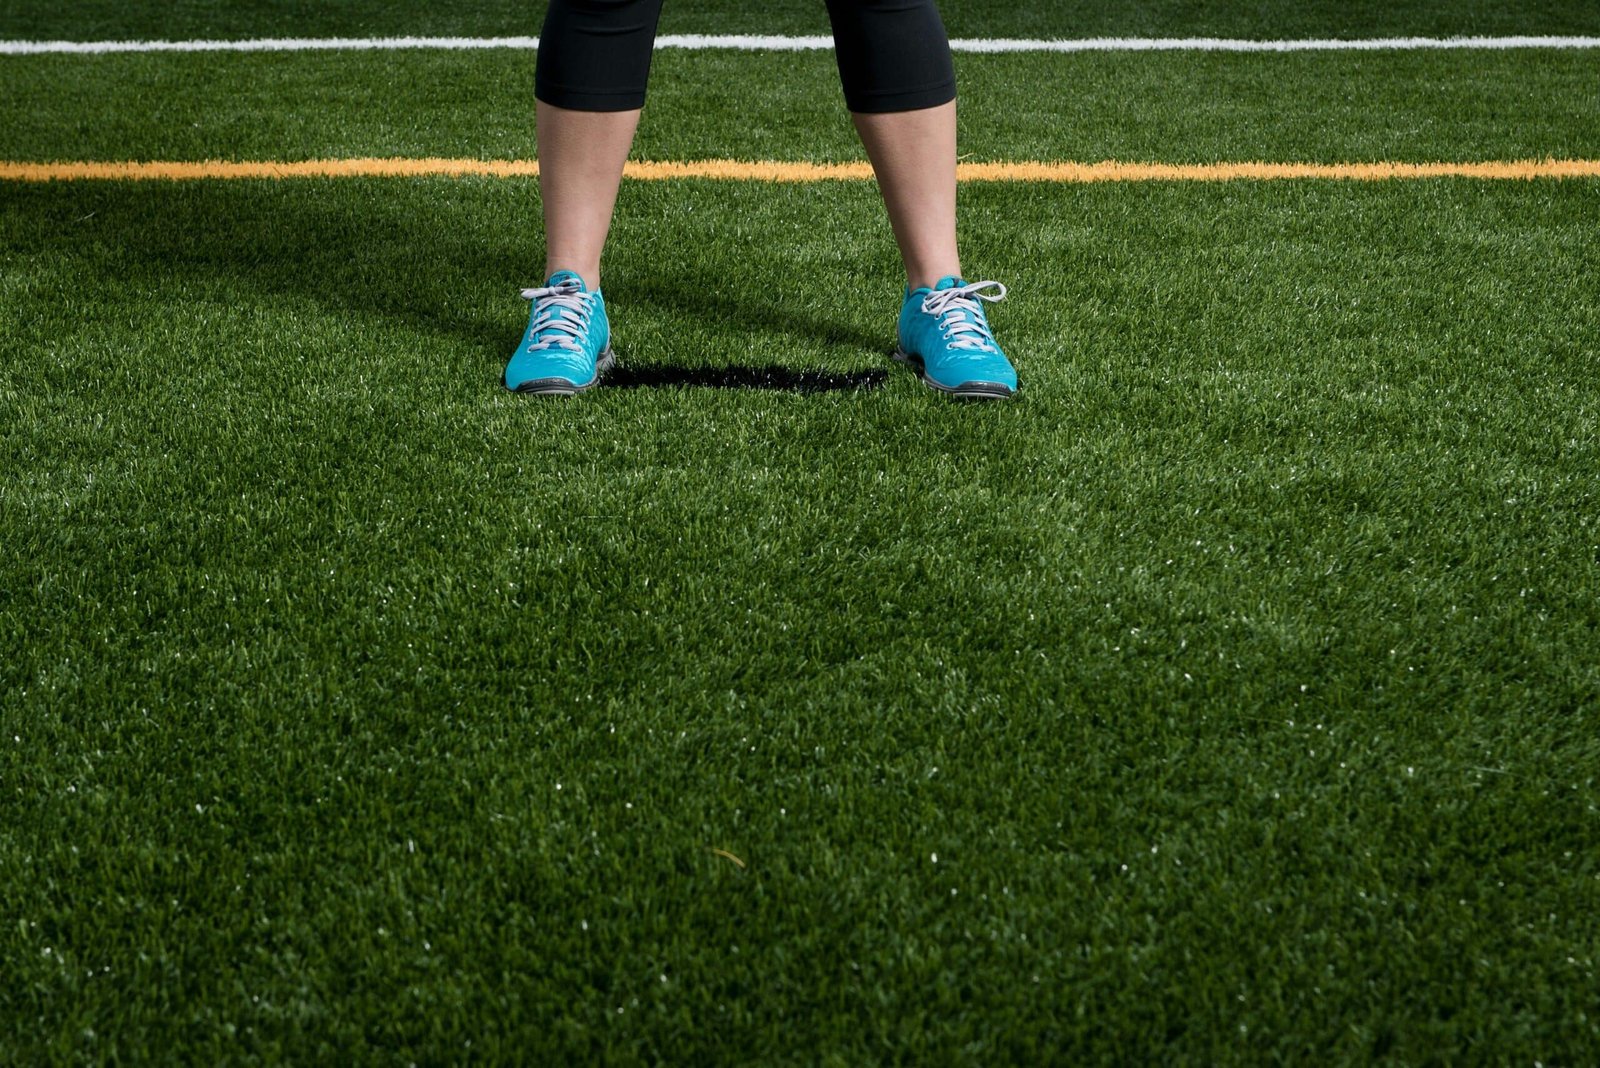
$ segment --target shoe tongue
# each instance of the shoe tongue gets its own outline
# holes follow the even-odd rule
[[[561,270],[551,275],[546,283],[546,287],[553,287],[570,280],[577,281],[581,291],[587,293],[587,288],[581,276],[575,272],[568,270]]]
[[[936,292],[960,287],[967,284],[964,279],[957,276],[945,276],[938,280],[932,290]]]

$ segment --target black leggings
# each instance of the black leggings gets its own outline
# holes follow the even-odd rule
[[[955,79],[945,30],[933,0],[825,0],[835,36],[836,56],[848,108],[853,112],[876,113],[924,109],[947,103],[955,98]],[[536,98],[553,106],[584,111],[625,111],[643,107],[658,19],[663,0],[551,0],[539,43],[536,79]]]

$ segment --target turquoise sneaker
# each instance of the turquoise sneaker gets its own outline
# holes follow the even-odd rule
[[[503,379],[507,388],[517,392],[542,395],[572,395],[593,387],[615,362],[615,354],[610,345],[609,325],[601,292],[588,292],[581,277],[572,271],[560,271],[552,275],[543,287],[522,290],[521,297],[533,301],[528,328],[504,371]]]
[[[936,390],[962,397],[1003,399],[1013,396],[1018,386],[1016,372],[992,336],[981,302],[998,302],[1006,296],[1006,286],[993,280],[971,283],[954,276],[946,276],[933,287],[907,291],[899,317],[898,332],[899,345],[893,357],[910,365],[925,383]]]

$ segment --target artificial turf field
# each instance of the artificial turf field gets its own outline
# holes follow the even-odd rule
[[[966,270],[1012,287],[990,316],[1024,383],[1010,404],[951,404],[887,360],[902,278],[870,183],[627,182],[604,282],[623,365],[611,386],[569,402],[508,395],[497,382],[543,258],[533,179],[0,183],[0,1062],[1456,1063],[1578,1065],[1600,1061],[1600,178],[1522,181],[969,183],[960,192]],[[962,151],[973,160],[1458,161],[1600,157],[1600,49],[1368,53],[961,55]],[[414,51],[0,57],[0,161],[533,157],[531,53]],[[946,4],[954,36],[1344,37],[1600,33],[1593,3]],[[828,53],[662,52],[635,155],[648,159],[859,160]],[[0,12],[0,40],[536,33],[543,5],[27,3]],[[825,33],[820,3],[668,0],[662,32]]]

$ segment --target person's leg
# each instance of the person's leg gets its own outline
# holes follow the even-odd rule
[[[578,273],[590,289],[599,289],[601,253],[607,236],[624,167],[644,102],[652,51],[662,0],[552,0],[541,32],[536,73],[536,123],[541,195],[547,244],[546,277],[562,269]]]
[[[909,289],[933,287],[941,277],[961,275],[956,232],[956,105],[953,100],[937,107],[890,113],[853,113],[853,121],[871,162],[905,266]]]
[[[626,161],[641,112],[637,110],[597,112],[561,108],[541,100],[536,102],[539,179],[546,238],[545,278],[565,269],[579,275],[589,290],[598,290],[601,284],[600,263]]]
[[[502,380],[509,389],[531,394],[570,395],[593,387],[614,360],[604,300],[600,292],[600,263],[624,168],[643,105],[661,0],[551,0],[541,35],[536,74],[536,119],[541,198],[547,245],[544,284],[522,291],[532,303],[528,326],[506,366]]]
[[[933,0],[826,0],[836,42],[836,54],[846,102],[875,172],[912,289],[933,285],[942,277],[961,274],[956,239],[956,85],[946,34]]]
[[[962,279],[956,240],[956,123],[954,71],[947,38],[933,0],[827,0],[845,98],[876,174],[908,278],[898,323],[895,357],[911,365],[926,384],[943,392],[970,398],[1012,397],[1018,385],[1015,371],[992,335],[983,305],[1004,298],[1006,288],[996,281],[969,283]]]

